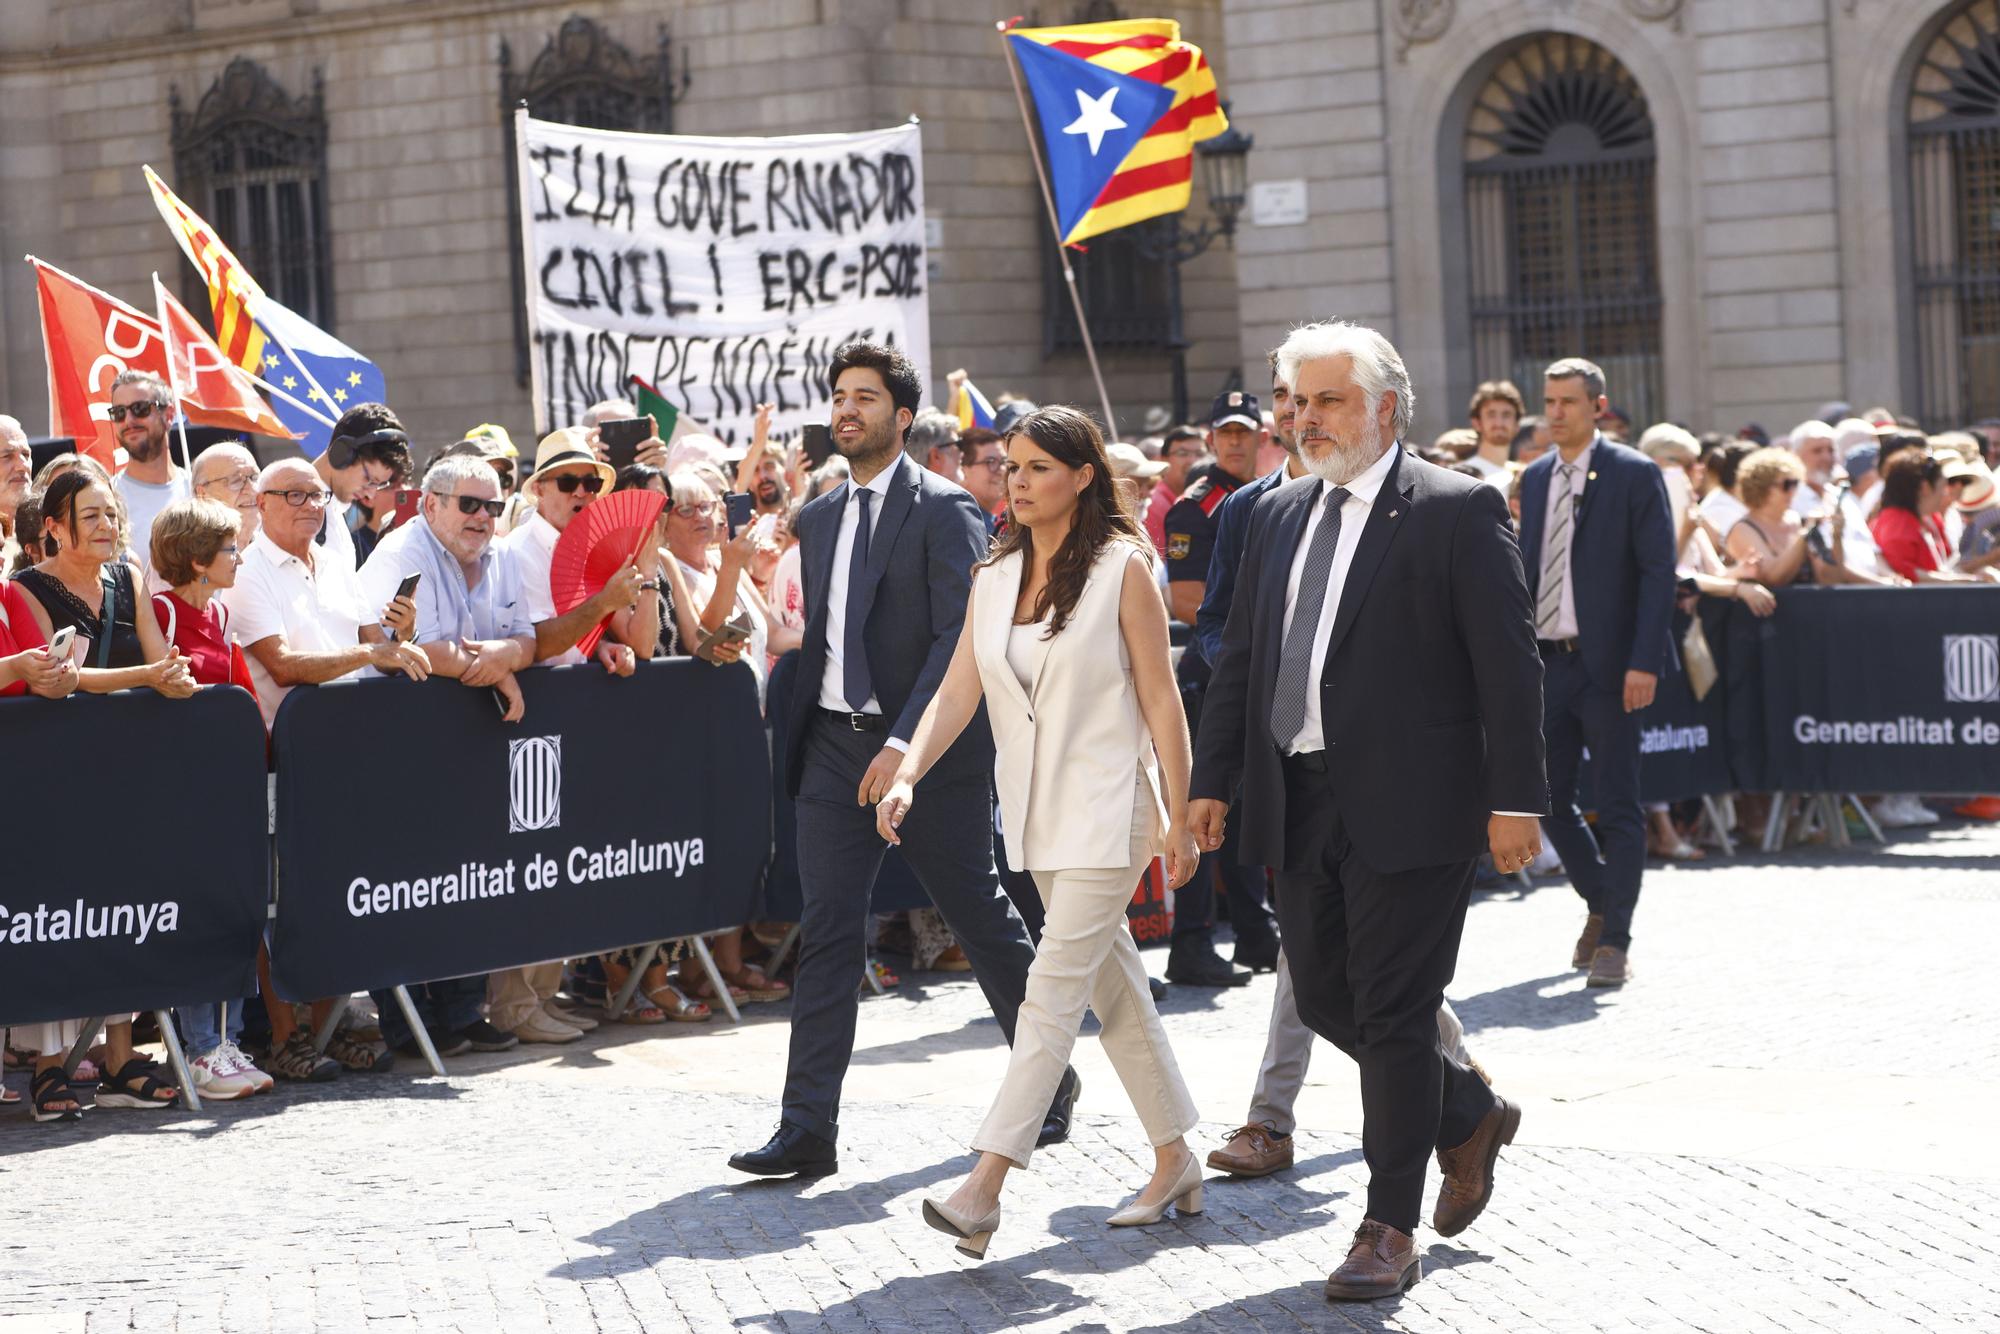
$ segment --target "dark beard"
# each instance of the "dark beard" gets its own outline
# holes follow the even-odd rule
[[[845,446],[835,436],[835,450],[852,463],[889,458],[899,446],[896,440],[896,427],[893,419],[879,428],[869,428],[858,442]]]
[[[126,448],[129,461],[145,463],[157,458],[166,444],[166,436],[163,432],[157,437],[149,434],[144,442],[136,446],[128,444]]]

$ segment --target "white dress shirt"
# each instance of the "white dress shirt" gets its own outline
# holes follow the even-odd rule
[[[554,605],[551,581],[553,552],[561,534],[537,511],[530,511],[529,517],[510,532],[504,542],[504,550],[524,593],[531,622],[538,623],[555,619],[558,614]],[[562,653],[541,661],[536,665],[571,665],[587,661],[584,654],[573,645]]]
[[[359,627],[374,616],[365,611],[351,571],[324,556],[324,548],[312,544],[312,565],[281,550],[261,528],[243,558],[233,585],[218,594],[230,613],[232,638],[246,647],[280,634],[294,652],[321,652],[353,647],[360,642]],[[254,654],[245,653],[267,731],[290,687],[280,687]]]
[[[1317,611],[1302,729],[1285,750],[1290,754],[1325,750],[1319,678],[1342,595],[1344,583],[1369,514],[1401,447],[1396,444],[1347,485],[1348,496],[1341,506],[1341,524],[1328,577],[1326,596]],[[1307,553],[1325,513],[1325,499],[1335,487],[1323,479],[1289,569],[1281,635],[1290,631]]]
[[[862,488],[849,481],[843,494],[841,518],[827,586],[826,660],[819,700],[820,708],[844,714],[852,711],[846,699],[843,660],[849,572],[860,510],[858,492],[862,489],[874,494],[870,504],[871,537],[878,526],[891,487],[903,466],[910,466],[902,455]],[[860,712],[879,715],[883,712],[878,699],[872,694]],[[906,750],[906,739],[893,743]]]
[[[1565,549],[1564,570],[1558,610],[1553,627],[1546,633],[1538,627],[1537,635],[1544,638],[1569,639],[1578,637],[1579,630],[1574,591],[1574,539],[1580,503],[1590,476],[1590,466],[1598,438],[1594,437],[1573,463],[1566,464],[1559,452],[1554,455],[1556,472],[1551,472],[1545,503],[1543,549],[1538,556],[1542,570],[1546,569],[1549,553],[1546,545],[1550,534],[1554,531],[1560,482],[1558,472],[1567,466],[1570,470],[1569,494],[1572,510],[1564,537]]]

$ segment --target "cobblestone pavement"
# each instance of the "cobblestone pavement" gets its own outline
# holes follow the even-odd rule
[[[1561,882],[1477,899],[1453,996],[1480,1058],[1528,1110],[1486,1217],[1456,1240],[1420,1233],[1426,1278],[1398,1303],[1331,1307],[1318,1292],[1358,1219],[1365,1186],[1351,1064],[1322,1046],[1302,1105],[1298,1169],[1267,1181],[1211,1184],[1205,1214],[1144,1229],[1107,1229],[1102,1216],[1144,1180],[1150,1155],[1092,1040],[1078,1048],[1088,1085],[1076,1135],[1016,1178],[987,1264],[967,1264],[917,1218],[917,1200],[970,1165],[962,1146],[1000,1074],[996,1029],[970,982],[924,974],[865,1006],[836,1176],[808,1185],[742,1181],[722,1161],[768,1133],[784,1052],[783,1007],[759,1007],[742,1027],[608,1028],[574,1047],[456,1060],[444,1080],[397,1072],[186,1113],[94,1112],[81,1127],[34,1127],[19,1111],[0,1116],[0,1334],[117,1330],[990,1331],[1002,1330],[1837,1331],[2000,1330],[2000,1225],[1988,1204],[2000,1175],[1991,1108],[2000,1089],[2000,986],[1987,959],[2000,922],[2000,831],[1947,828],[1882,849],[1801,853],[1650,874],[1634,940],[1638,979],[1621,994],[1591,994],[1563,966],[1581,912]],[[1204,1115],[1203,1150],[1241,1117],[1267,1014],[1270,978],[1235,993],[1174,993],[1162,1009]]]

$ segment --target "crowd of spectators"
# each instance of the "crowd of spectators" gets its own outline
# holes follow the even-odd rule
[[[206,686],[236,685],[256,696],[267,729],[289,691],[364,673],[446,678],[502,698],[508,723],[525,716],[521,673],[575,663],[629,677],[640,659],[701,656],[718,669],[746,668],[764,692],[773,664],[800,644],[808,610],[792,528],[800,507],[847,478],[838,454],[812,468],[800,448],[771,441],[766,404],[745,450],[701,434],[643,440],[631,462],[614,471],[599,428],[639,415],[631,402],[604,401],[522,454],[504,426],[480,424],[445,446],[421,448],[386,404],[349,407],[319,457],[260,460],[244,443],[222,442],[175,461],[172,393],[156,376],[128,371],[115,378],[109,407],[123,459],[115,476],[89,455],[61,454],[37,469],[19,422],[0,416],[0,676],[0,695],[149,690],[179,700]],[[1659,422],[1633,443],[1659,466],[1672,507],[1685,597],[1733,598],[1761,617],[1779,608],[1771,590],[1795,585],[1947,583],[2000,580],[2000,421],[1931,436],[1887,411],[1831,404],[1775,440],[1753,424],[1725,438]],[[1193,626],[1208,583],[1219,501],[1278,469],[1298,476],[1285,386],[1273,377],[1271,411],[1248,389],[1226,389],[1200,424],[1173,424],[1107,450],[1121,494],[1159,549],[1162,595],[1177,621]],[[576,1040],[599,1023],[706,1022],[722,998],[692,950],[675,946],[649,961],[622,1014],[603,1012],[640,962],[633,950],[410,985],[418,1021],[439,1055]],[[276,1079],[315,1081],[382,1069],[422,1048],[390,992],[297,1005],[275,997],[262,960],[260,994],[180,1007],[174,1017],[202,1097],[227,1100],[268,1090]],[[134,1016],[112,1016],[81,1066],[63,1069],[81,1021],[10,1028],[6,1060],[32,1069],[29,1095],[36,1120],[72,1120],[90,1106],[157,1110],[179,1101],[171,1074],[136,1051]],[[557,540],[599,497],[621,490],[657,491],[666,500],[651,542],[595,596],[559,612],[549,578]],[[1513,384],[1482,383],[1469,400],[1466,423],[1413,452],[1501,489],[1518,513],[1521,473],[1551,439]],[[997,429],[969,428],[937,409],[919,413],[905,441],[912,461],[968,489],[997,535],[1007,523],[1006,427],[1035,405],[1010,395],[997,400]],[[734,1003],[783,1000],[781,924],[752,924],[708,938],[717,973]],[[1184,897],[1167,970],[1170,981],[1227,986],[1244,976],[1214,954],[1208,899]],[[1213,863],[1244,965],[1277,948],[1262,887],[1220,856]],[[934,911],[883,921],[879,945],[907,951],[915,968],[962,971],[970,966]],[[1691,824],[1657,809],[1651,834],[1655,855],[1698,859]],[[1875,816],[1890,826],[1935,822],[1937,813],[1911,795],[1876,797]],[[1191,714],[1198,710],[1204,659],[1197,633],[1178,651]],[[754,517],[732,533],[723,497],[750,495]],[[311,1035],[339,1008],[345,1014],[323,1051]],[[1612,410],[1599,429],[1622,442],[1631,424]],[[2000,799],[1960,808],[1983,818],[2000,818]],[[577,647],[607,617],[608,631],[587,655]],[[63,631],[74,639],[67,656],[46,651]]]

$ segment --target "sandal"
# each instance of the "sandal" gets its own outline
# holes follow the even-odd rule
[[[134,1056],[112,1076],[100,1080],[96,1101],[98,1106],[145,1110],[163,1109],[176,1105],[181,1097],[178,1088],[161,1077],[164,1072],[153,1062]],[[162,1090],[170,1095],[164,1099],[157,1096]]]
[[[77,1090],[72,1087],[58,1064],[40,1071],[34,1076],[31,1086],[33,1120],[39,1123],[79,1120],[86,1105]]]
[[[676,985],[687,994],[704,1002],[718,1002],[719,999],[711,982],[704,975],[690,980],[684,973]],[[733,984],[728,989],[732,1001],[739,1005],[750,1000],[750,992]]]
[[[603,969],[606,986],[605,999],[601,1003],[608,1017],[618,1023],[643,1026],[660,1024],[666,1021],[668,1015],[644,993],[642,988],[636,989],[623,1014],[609,1015],[609,1005],[628,980],[631,970],[630,964],[606,956],[603,961]]]
[[[689,998],[671,982],[663,981],[656,986],[644,992],[645,996],[661,1009],[667,1019],[674,1022],[691,1023],[705,1022],[713,1018],[713,1011],[703,1002]]]
[[[779,1001],[789,998],[791,990],[788,984],[770,978],[757,966],[746,963],[735,972],[723,974],[724,979],[732,988],[733,993],[739,989],[750,1002],[756,1003]]]
[[[4,1050],[4,1070],[31,1070],[40,1056],[40,1052],[16,1047],[9,1043]]]
[[[18,1105],[22,1100],[22,1094],[0,1085],[0,1106],[7,1106]]]

